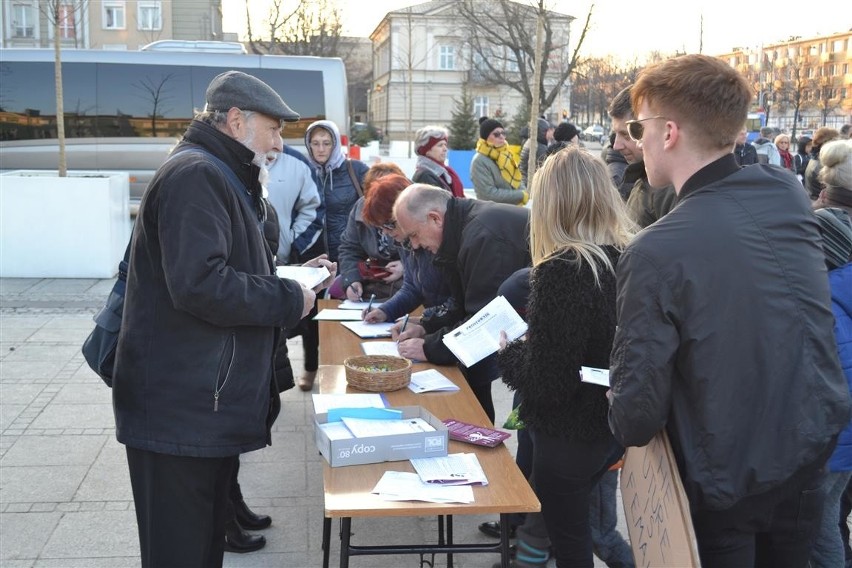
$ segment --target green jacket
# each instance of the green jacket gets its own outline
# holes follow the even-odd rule
[[[516,190],[503,178],[499,168],[495,162],[487,156],[477,152],[472,160],[470,170],[470,176],[478,199],[483,200],[518,205],[525,201],[526,193],[526,188],[523,183]]]

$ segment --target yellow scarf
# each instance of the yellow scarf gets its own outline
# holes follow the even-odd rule
[[[480,138],[477,143],[476,151],[488,157],[496,163],[501,172],[503,179],[509,183],[514,189],[518,189],[522,181],[522,177],[518,165],[509,149],[507,145],[497,148],[487,143],[487,141]]]

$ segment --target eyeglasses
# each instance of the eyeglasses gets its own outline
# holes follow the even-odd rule
[[[655,116],[639,120],[637,119],[625,121],[628,135],[630,139],[637,143],[641,142],[644,134],[644,126],[642,122],[655,119],[662,119],[669,120],[665,117],[661,116]]]
[[[495,131],[491,133],[492,136],[500,138],[505,138],[506,136],[506,132],[504,131]]]
[[[313,148],[327,148],[332,147],[333,143],[329,141],[317,142],[319,141],[315,142],[311,142],[310,145]]]
[[[395,220],[392,219],[380,225],[381,228],[389,231],[393,231],[397,228],[397,224]]]

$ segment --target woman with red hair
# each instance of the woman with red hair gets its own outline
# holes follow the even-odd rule
[[[424,249],[413,250],[404,241],[399,248],[404,270],[403,286],[392,298],[365,315],[365,321],[373,323],[396,320],[423,304],[427,308],[422,315],[424,319],[439,317],[451,308],[447,303],[450,296],[449,286],[438,269],[432,263],[432,254]],[[384,234],[398,242],[404,238],[404,234],[397,226],[392,213],[394,203],[399,195],[411,182],[402,175],[389,175],[379,180],[365,197],[363,212],[364,223],[381,230]]]

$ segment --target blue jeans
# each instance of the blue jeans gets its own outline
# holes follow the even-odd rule
[[[826,498],[823,513],[814,546],[810,558],[811,568],[828,568],[843,567],[845,563],[845,556],[841,533],[838,523],[841,497],[849,481],[851,472],[846,470],[845,472],[831,472],[827,474],[825,486],[826,490]]]
[[[634,568],[635,564],[631,547],[617,530],[617,495],[618,471],[607,471],[592,491],[590,498],[590,509],[589,514],[594,554],[599,558],[610,568]]]

